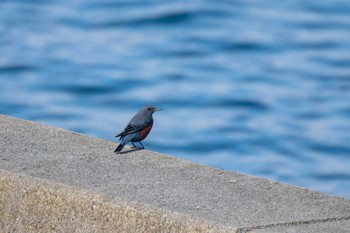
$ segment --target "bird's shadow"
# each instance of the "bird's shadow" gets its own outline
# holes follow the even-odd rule
[[[140,150],[143,150],[143,148],[135,147],[130,148],[132,149],[122,151],[117,153],[117,152],[114,153],[118,155],[121,154],[125,154]]]

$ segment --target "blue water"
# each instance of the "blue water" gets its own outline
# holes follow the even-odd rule
[[[133,115],[142,105],[152,105],[166,109],[154,114],[155,124],[151,133],[143,144],[149,149],[217,167],[284,182],[339,196],[350,198],[350,1],[346,0],[303,0],[171,1],[146,1],[72,0],[52,1],[2,0],[0,6],[0,113],[65,128],[109,140],[115,140],[114,135],[122,130]]]

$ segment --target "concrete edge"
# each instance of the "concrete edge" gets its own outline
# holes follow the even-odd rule
[[[0,229],[4,232],[114,232],[228,232],[236,232],[236,228],[220,226],[201,219],[196,219],[186,215],[159,209],[141,204],[128,202],[114,198],[110,198],[88,191],[40,179],[17,174],[10,172],[0,170]]]
[[[345,217],[331,218],[324,219],[310,220],[303,221],[287,222],[273,224],[256,226],[252,227],[240,228],[236,230],[236,233],[253,233],[258,230],[264,230],[273,229],[281,227],[287,227],[285,228],[296,226],[308,225],[313,224],[326,223],[335,222],[339,221],[350,220],[350,216],[343,216]]]

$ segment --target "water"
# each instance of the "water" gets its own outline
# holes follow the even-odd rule
[[[48,124],[115,141],[114,135],[121,131],[136,111],[143,105],[152,105],[166,109],[155,114],[155,125],[150,135],[143,144],[149,149],[217,167],[284,182],[344,197],[350,197],[350,1],[289,0],[281,1],[268,0],[220,1],[146,1],[76,0],[50,1],[2,0],[0,6],[0,113]]]

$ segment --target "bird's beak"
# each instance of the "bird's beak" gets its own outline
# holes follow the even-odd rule
[[[154,108],[154,111],[160,111],[164,109],[161,108]]]

